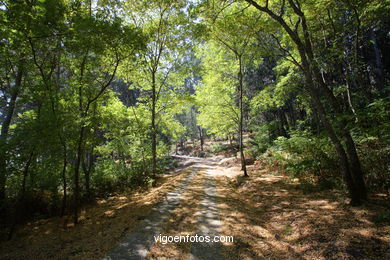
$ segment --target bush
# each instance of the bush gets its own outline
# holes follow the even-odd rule
[[[373,217],[372,219],[374,223],[378,225],[381,224],[387,225],[390,224],[390,210],[386,210],[384,211],[383,211],[374,216]]]
[[[368,187],[372,190],[384,192],[388,192],[390,188],[390,162],[388,158],[390,158],[390,145],[384,140],[382,140],[376,137],[362,137],[357,140],[357,145],[362,167],[365,174],[366,183]]]
[[[118,191],[122,191],[133,188],[139,186],[143,186],[147,184],[147,176],[149,175],[144,168],[142,163],[138,162],[132,162],[131,164],[127,164],[123,162],[111,160],[106,160],[97,161],[96,165],[95,172],[92,176],[91,183],[96,195],[102,196],[106,196],[114,192]]]
[[[235,154],[238,150],[238,145],[236,144],[235,143],[233,147],[228,143],[212,143],[210,147],[210,152],[213,154],[222,154],[220,153],[227,154],[231,154],[231,153]]]
[[[306,131],[291,131],[291,138],[278,137],[273,144],[261,157],[271,165],[269,166],[275,166],[275,162],[280,165],[295,178],[299,178],[304,183],[316,183],[321,189],[338,188],[342,188],[343,184],[339,171],[338,160],[335,150],[328,137],[320,136],[314,136]],[[366,183],[368,188],[372,191],[388,192],[390,185],[390,162],[388,159],[390,156],[390,146],[386,138],[382,138],[366,135],[362,134],[354,138],[356,143],[358,152],[365,178]]]
[[[323,188],[333,188],[342,184],[339,174],[337,158],[332,145],[328,138],[320,136],[311,136],[307,131],[291,131],[291,138],[279,137],[274,141],[274,145],[270,148],[268,150],[266,154],[283,165],[286,171],[292,174],[293,177],[301,179],[304,183],[317,183]]]
[[[254,158],[256,158],[262,154],[267,151],[268,148],[272,145],[272,141],[270,137],[269,128],[270,127],[266,124],[260,126],[255,129],[255,134],[251,137],[249,142],[250,144],[250,149],[248,149],[248,154],[249,154]]]
[[[138,161],[127,162],[104,159],[99,161],[96,163],[95,172],[92,176],[91,184],[97,196],[106,196],[114,192],[123,191],[141,186],[152,186],[155,181],[151,176],[150,167],[145,167],[145,165],[150,166],[152,161],[148,160],[146,162]],[[157,172],[162,173],[177,166],[177,163],[169,156],[158,158],[157,165]]]

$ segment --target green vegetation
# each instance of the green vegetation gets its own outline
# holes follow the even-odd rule
[[[71,214],[77,224],[81,207],[94,199],[141,186],[153,186],[159,175],[175,165],[171,156],[174,152],[186,152],[186,143],[190,140],[197,156],[206,156],[203,145],[206,138],[218,138],[227,142],[211,145],[210,152],[239,155],[244,176],[248,175],[245,156],[280,165],[295,178],[299,178],[308,190],[337,188],[347,190],[352,205],[361,205],[372,192],[388,193],[390,186],[390,115],[389,82],[390,76],[389,1],[278,0],[238,1],[168,1],[164,0],[140,1],[42,0],[22,1],[4,0],[0,2],[0,218],[10,227],[35,215],[43,216]]]

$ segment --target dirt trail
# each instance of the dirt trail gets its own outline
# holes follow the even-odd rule
[[[164,229],[165,235],[178,235],[185,234],[234,236],[234,243],[198,243],[155,245],[149,253],[147,259],[338,259],[390,259],[390,227],[385,224],[374,224],[374,216],[385,209],[382,205],[373,203],[359,207],[351,207],[346,204],[345,194],[337,190],[329,191],[306,192],[300,188],[299,182],[290,178],[279,169],[254,169],[250,167],[250,178],[242,178],[239,167],[221,167],[222,158],[200,159],[185,157],[184,162],[197,167],[198,181],[188,185],[186,196],[170,219],[170,228]]]
[[[304,192],[297,181],[284,174],[280,169],[258,168],[249,167],[249,178],[242,178],[240,168],[230,164],[226,165],[227,160],[219,157],[205,159],[181,156],[181,167],[176,173],[162,176],[157,186],[147,190],[126,194],[120,194],[99,201],[84,211],[80,225],[73,226],[69,224],[64,227],[64,219],[55,218],[33,222],[21,227],[15,239],[0,244],[0,259],[68,259],[72,260],[107,259],[113,260],[122,259],[307,259],[390,259],[390,226],[386,223],[375,223],[374,218],[382,212],[386,212],[386,205],[381,200],[372,198],[371,203],[360,207],[349,207],[345,201],[345,194],[338,190],[328,191]],[[154,236],[159,234],[169,236],[201,235],[216,236],[233,236],[234,243],[192,243],[188,242],[163,244],[154,241]]]
[[[144,218],[140,225],[127,236],[120,245],[111,252],[108,255],[105,259],[108,260],[131,259],[144,259],[154,242],[154,236],[158,236],[163,226],[167,220],[170,212],[179,205],[181,195],[198,170],[197,168],[193,168],[191,173],[183,180],[180,186],[173,191],[167,193],[166,198],[163,202],[155,206],[150,214]]]
[[[218,206],[216,202],[216,198],[217,194],[216,187],[213,178],[215,177],[209,172],[207,172],[206,177],[207,179],[204,186],[204,190],[205,194],[204,198],[200,204],[199,216],[197,222],[197,226],[198,234],[202,236],[208,236],[212,237],[221,235],[221,223],[219,211]],[[190,259],[222,259],[223,248],[221,243],[207,243],[193,243],[190,254]]]
[[[184,166],[192,168],[192,173],[185,178],[180,186],[172,192],[170,192],[164,202],[157,206],[123,241],[106,256],[105,260],[128,259],[152,259],[170,256],[170,258],[177,257],[181,259],[185,258],[194,259],[221,259],[222,255],[222,243],[192,243],[185,245],[180,249],[171,244],[155,244],[155,237],[161,234],[174,236],[196,234],[200,236],[208,236],[213,237],[219,235],[221,231],[221,223],[216,202],[216,187],[214,181],[214,177],[218,164],[219,158],[209,159],[186,157],[181,157]],[[190,218],[192,221],[192,226],[186,225],[180,225],[184,218]],[[189,210],[186,206],[189,199],[193,205],[194,210]],[[165,227],[170,222],[175,223],[174,228],[169,230]],[[200,175],[197,178],[202,180],[202,184],[193,179],[194,175]],[[185,208],[186,212],[179,212]]]

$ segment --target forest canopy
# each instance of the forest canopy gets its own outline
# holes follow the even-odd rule
[[[176,1],[156,0],[151,1],[39,0],[0,0],[0,219],[18,215],[17,223],[33,215],[47,216],[72,214],[77,224],[81,206],[99,197],[142,186],[152,186],[159,175],[175,165],[171,155],[180,152],[186,154],[184,147],[189,140],[201,150],[192,153],[198,156],[207,156],[223,148],[215,147],[209,151],[203,149],[204,139],[229,139],[229,152],[239,158],[244,175],[249,158],[283,166],[292,177],[318,186],[345,190],[353,205],[362,204],[373,191],[388,191],[390,184],[390,102],[389,98],[390,62],[390,2],[386,0],[319,0],[260,0],[224,1],[218,0]]]

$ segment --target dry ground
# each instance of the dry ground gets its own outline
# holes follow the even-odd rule
[[[206,175],[211,174],[216,181],[217,189],[216,199],[222,224],[220,235],[234,236],[234,243],[223,243],[224,259],[390,259],[390,226],[385,224],[377,225],[372,222],[373,216],[386,209],[381,204],[373,203],[359,207],[351,207],[346,204],[344,195],[336,191],[327,191],[311,193],[305,193],[298,188],[298,183],[292,180],[277,169],[260,169],[251,167],[249,178],[242,178],[238,167],[234,167],[225,160],[222,165],[215,164],[207,169],[199,170],[182,195],[179,206],[172,211],[168,221],[161,232],[165,235],[184,235],[196,233],[200,202],[204,197],[204,186]],[[162,178],[157,187],[147,191],[112,197],[84,210],[81,223],[75,227],[69,224],[64,227],[64,219],[54,218],[31,223],[19,228],[15,238],[8,242],[0,244],[0,259],[101,259],[125,237],[143,218],[149,214],[153,205],[163,199],[165,194],[175,188],[191,170],[187,168],[176,175],[169,175]],[[154,244],[146,259],[188,259],[192,244],[188,243]],[[199,164],[203,159],[187,159],[188,165]],[[213,163],[222,158],[215,158]]]
[[[91,206],[83,210],[80,224],[76,226],[72,224],[64,224],[65,221],[71,223],[71,217],[64,218],[52,218],[29,223],[19,228],[11,241],[0,243],[0,259],[8,259],[12,260],[27,259],[101,259],[127,235],[144,217],[150,213],[153,205],[163,200],[165,194],[169,191],[173,190],[190,171],[186,169],[175,175],[166,175],[159,180],[157,187],[144,191],[114,196],[104,200],[97,201],[96,205]]]
[[[298,188],[298,184],[277,170],[265,169],[259,171],[251,171],[249,178],[228,178],[224,176],[218,176],[220,198],[219,202],[221,209],[224,235],[234,235],[234,244],[227,248],[227,259],[390,259],[390,226],[386,225],[377,226],[372,221],[373,216],[386,209],[382,206],[372,204],[359,207],[351,207],[346,204],[344,195],[334,191],[327,191],[305,194]]]

